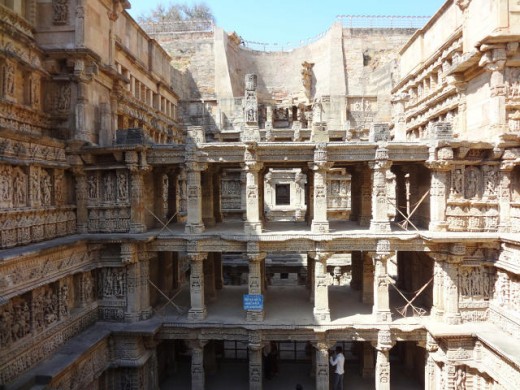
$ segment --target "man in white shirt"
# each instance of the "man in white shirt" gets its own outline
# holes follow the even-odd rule
[[[344,366],[345,358],[342,352],[342,346],[337,346],[335,350],[335,354],[330,357],[330,364],[336,367],[335,371],[334,386],[334,390],[343,390]]]

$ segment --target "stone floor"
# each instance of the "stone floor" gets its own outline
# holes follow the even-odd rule
[[[301,384],[304,390],[315,389],[315,379],[310,376],[311,365],[307,363],[291,362],[281,362],[279,374],[270,380],[264,379],[263,390],[294,390],[297,384]],[[218,373],[211,375],[206,375],[206,390],[223,390],[248,389],[248,367],[247,362],[235,361],[220,361]],[[191,383],[189,361],[184,361],[179,365],[177,373],[165,379],[160,386],[161,390],[180,389],[191,389]],[[391,390],[418,390],[424,387],[413,378],[407,377],[399,364],[393,364],[391,370]],[[374,378],[362,378],[359,374],[359,365],[348,366],[344,385],[344,389],[361,390],[374,389]]]
[[[304,326],[316,324],[313,314],[313,305],[309,300],[309,290],[304,286],[270,286],[267,290],[264,301],[265,313],[265,319],[262,323],[262,327],[271,326]],[[349,286],[329,286],[329,305],[331,312],[331,322],[324,324],[333,325],[373,324],[372,306],[360,302],[360,292],[352,290]],[[203,323],[208,324],[238,325],[245,323],[245,313],[242,307],[242,296],[247,293],[247,286],[224,286],[222,290],[218,291],[217,296],[214,300],[206,302],[207,308],[207,317]],[[422,322],[422,318],[410,316],[405,318],[398,314],[395,308],[403,307],[405,301],[391,288],[390,293],[390,306],[393,310],[394,323],[399,323],[411,325],[418,325]],[[172,306],[168,305],[156,313],[163,318],[165,322],[189,322],[186,313],[180,315]],[[189,291],[186,287],[173,301],[186,311],[190,308]]]

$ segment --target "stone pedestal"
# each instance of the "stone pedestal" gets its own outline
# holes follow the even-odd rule
[[[370,230],[374,232],[390,232],[390,223],[388,213],[389,208],[387,201],[388,194],[387,191],[387,174],[392,163],[388,159],[388,150],[385,148],[379,147],[376,152],[376,160],[368,164],[372,170],[372,218],[370,224]]]
[[[262,261],[265,259],[266,255],[265,253],[248,253],[249,264],[249,268],[248,293],[254,295],[261,295],[263,292],[262,284],[263,286],[262,269]],[[252,311],[248,310],[246,313],[246,321],[263,321],[264,317],[264,310],[256,310]]]
[[[446,204],[448,192],[449,190],[448,173],[450,169],[450,165],[445,161],[440,161],[436,162],[429,162],[428,166],[431,170],[430,208],[430,218],[429,231],[446,231],[448,226],[446,220]]]
[[[327,260],[331,255],[330,253],[318,252],[314,254],[315,269],[314,276],[315,281],[314,284],[314,307],[313,312],[316,322],[330,322],[330,313],[328,297],[328,289],[330,278],[330,276],[327,272],[327,268],[326,264]]]
[[[246,175],[246,213],[245,232],[248,234],[257,234],[262,232],[262,222],[260,218],[260,208],[259,175],[259,171],[264,167],[262,163],[251,161],[246,161],[245,165]]]
[[[203,320],[206,316],[206,309],[204,295],[204,280],[203,263],[207,255],[206,253],[202,254],[198,253],[199,254],[188,254],[187,257],[190,262],[191,271],[190,280],[190,293],[191,307],[188,313],[188,318],[192,320]]]
[[[201,171],[206,168],[203,164],[190,162],[186,164],[187,172],[186,170],[187,182],[187,217],[185,229],[186,233],[196,234],[204,232],[204,226],[202,218],[202,204],[201,181]]]
[[[387,272],[387,262],[390,256],[390,253],[373,253],[374,269],[374,297],[373,314],[377,322],[384,322],[391,321],[391,314],[389,304],[389,293],[388,288],[389,284]]]

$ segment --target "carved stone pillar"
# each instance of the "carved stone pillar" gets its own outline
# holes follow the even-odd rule
[[[195,340],[190,342],[190,346],[192,351],[191,370],[191,390],[204,390],[205,386],[205,374],[203,360],[204,362],[204,345],[208,342],[204,340]]]
[[[390,390],[390,368],[389,353],[394,344],[391,338],[391,334],[389,329],[383,329],[378,332],[378,339],[377,344],[375,347],[377,351],[376,359],[375,376],[375,390]]]
[[[434,264],[433,297],[433,302],[431,312],[431,316],[437,320],[442,320],[444,313],[444,281],[446,277],[445,274],[443,263],[446,259],[446,255],[438,253],[432,253],[429,255],[433,258]]]
[[[315,346],[316,350],[316,390],[329,390],[329,349],[330,345],[327,343],[318,342]]]
[[[437,364],[433,358],[432,354],[438,349],[438,345],[428,332],[426,345],[427,357],[425,367],[424,386],[425,390],[437,390],[436,382],[436,378]]]
[[[314,298],[315,272],[315,261],[311,254],[309,253],[307,257],[307,285],[309,289],[309,300],[312,304],[314,302]]]
[[[76,48],[85,48],[85,4],[86,0],[78,0],[76,5],[75,26],[75,44]]]
[[[73,169],[75,181],[76,203],[76,214],[77,232],[81,234],[82,233],[87,233],[88,229],[88,219],[87,196],[87,177],[84,170],[80,167],[74,167]],[[28,180],[34,180],[30,175]],[[31,192],[28,194],[32,195]]]
[[[362,352],[361,363],[362,365],[361,370],[361,374],[363,378],[374,377],[374,349],[370,342],[362,342]]]
[[[511,175],[514,165],[511,161],[503,161],[500,166],[499,175],[499,188],[498,192],[499,208],[500,217],[499,222],[499,232],[509,232],[511,229],[510,217],[511,201]]]
[[[506,94],[506,86],[504,78],[505,74],[505,64],[507,59],[505,46],[497,47],[499,45],[494,45],[487,50],[482,47],[487,45],[482,45],[481,49],[484,53],[480,60],[479,65],[491,73],[490,82],[490,97],[487,102],[486,110],[489,121],[489,127],[495,136],[504,133],[507,127],[507,122],[505,106]]]
[[[459,311],[459,288],[458,283],[459,269],[459,265],[462,261],[465,254],[465,245],[457,243],[451,246],[446,262],[443,265],[445,276],[444,284],[445,300],[445,321],[449,324],[453,325],[461,323],[461,315]]]
[[[263,164],[255,161],[246,161],[245,165],[246,175],[246,213],[245,232],[248,234],[257,234],[262,232],[262,222],[260,218],[260,200],[259,171],[263,168]]]
[[[202,218],[202,204],[201,181],[201,171],[207,167],[203,164],[192,162],[187,162],[186,164],[187,172],[186,170],[187,182],[187,218],[185,228],[186,233],[196,234],[204,232],[204,226]]]
[[[75,65],[75,72],[79,73],[77,85],[77,96],[75,108],[75,139],[77,140],[91,142],[92,140],[90,136],[88,127],[87,108],[89,102],[88,95],[88,84],[82,75],[84,65],[83,61],[77,61]]]
[[[124,243],[121,246],[121,262],[127,266],[127,310],[125,314],[125,320],[131,322],[142,320],[149,318],[151,314],[149,291],[148,275],[149,263],[146,252],[142,253],[139,249],[136,244]]]
[[[446,161],[431,161],[426,163],[431,171],[430,207],[430,218],[429,231],[447,231],[446,210],[446,203],[449,190],[450,189],[449,178],[450,164]]]
[[[262,381],[263,376],[262,357],[262,347],[261,338],[256,335],[253,337],[250,336],[249,349],[249,390],[262,390],[263,386]]]
[[[390,257],[390,253],[386,252],[377,252],[372,254],[374,265],[374,295],[373,314],[377,322],[384,322],[391,321],[391,314],[389,304],[389,293],[388,288],[389,284],[387,270],[387,262]]]
[[[362,288],[361,299],[362,303],[369,305],[374,305],[374,264],[370,254],[362,253],[363,261],[362,284]]]
[[[248,253],[249,264],[249,268],[248,293],[252,295],[261,295],[263,291],[262,284],[263,286],[262,267],[262,263],[266,256],[266,253]],[[261,310],[250,310],[246,311],[246,321],[263,321],[265,313],[263,309]]]
[[[203,320],[207,315],[204,296],[204,280],[203,263],[205,258],[207,258],[207,253],[189,253],[187,256],[190,262],[191,273],[190,276],[190,291],[191,307],[188,313],[188,318],[192,320]]]
[[[214,171],[207,169],[202,175],[202,186],[204,190],[202,194],[202,204],[203,222],[205,226],[214,226],[216,223],[215,216],[214,203],[215,191],[213,183],[213,179]]]
[[[125,159],[130,171],[130,196],[131,212],[130,233],[140,233],[146,231],[145,216],[145,192],[144,175],[147,169],[144,167],[139,167],[137,165],[139,157],[137,152],[125,152]]]
[[[325,252],[316,252],[315,256],[314,279],[315,279],[314,288],[314,307],[313,312],[315,319],[319,322],[330,322],[330,313],[328,297],[328,289],[330,278],[330,276],[327,272],[327,260],[331,255],[331,253]]]
[[[388,214],[387,193],[387,188],[386,177],[392,163],[388,159],[388,149],[381,147],[379,147],[376,152],[376,159],[374,162],[370,162],[369,165],[372,170],[372,218],[370,224],[370,230],[376,232],[390,232],[390,223]]]
[[[317,233],[328,233],[329,229],[329,223],[327,217],[327,170],[331,168],[333,163],[311,163],[310,166],[314,172],[313,189],[314,187],[313,206],[313,218],[311,226],[311,231]]]

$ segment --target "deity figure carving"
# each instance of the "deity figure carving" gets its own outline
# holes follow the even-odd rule
[[[117,175],[117,183],[118,199],[121,200],[126,200],[128,196],[128,186],[127,177],[126,173],[120,171]]]
[[[67,284],[64,284],[60,289],[60,318],[63,318],[69,315],[69,288]]]
[[[14,202],[15,206],[26,206],[26,179],[24,174],[20,170],[15,175],[13,184],[14,190]]]
[[[10,305],[5,305],[0,312],[0,347],[5,347],[10,344],[12,340],[12,336],[11,331],[13,323],[13,319]]]
[[[120,268],[104,268],[103,271],[103,280],[102,293],[104,297],[117,297],[119,298],[125,296],[125,270]]]
[[[4,91],[5,95],[9,96],[13,96],[15,91],[15,65],[10,62],[6,62],[4,66]]]
[[[467,199],[475,198],[478,194],[480,182],[479,177],[481,172],[475,167],[468,167],[465,171],[465,180],[464,197]]]
[[[320,98],[315,98],[313,103],[312,106],[312,122],[314,123],[318,123],[322,122],[322,110],[323,112],[321,100]]]
[[[50,175],[47,172],[43,171],[40,179],[41,195],[41,203],[44,205],[51,205],[52,188],[52,184]]]
[[[114,183],[112,175],[106,173],[103,179],[104,185],[104,196],[105,194],[104,200],[108,202],[113,201],[115,197],[115,192]]]
[[[62,25],[67,23],[68,17],[68,0],[54,0],[52,1],[53,11],[53,23],[56,25]]]
[[[456,197],[462,197],[464,188],[464,176],[463,169],[459,168],[456,168],[452,173],[452,195]]]
[[[97,177],[93,174],[88,176],[87,182],[88,188],[88,198],[93,199],[97,198],[98,188]]]
[[[312,78],[313,74],[312,70],[314,66],[314,63],[310,63],[306,61],[305,60],[302,64],[301,74],[302,78],[302,82],[304,89],[305,95],[309,98],[310,98],[312,89]]]

